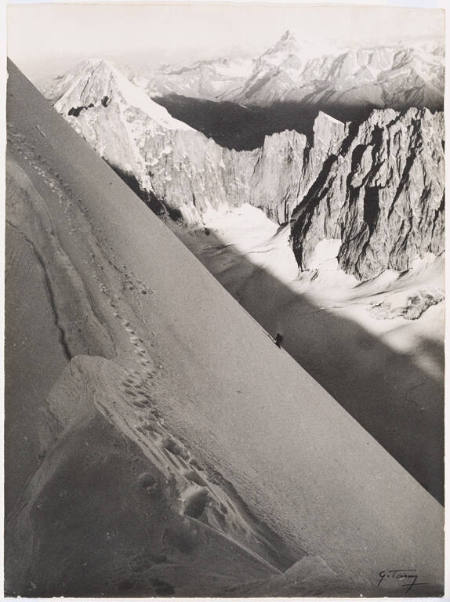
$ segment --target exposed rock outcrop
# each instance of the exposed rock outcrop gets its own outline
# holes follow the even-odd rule
[[[402,317],[408,320],[418,320],[426,310],[431,307],[440,303],[444,300],[444,294],[442,290],[436,289],[419,289],[412,294],[408,294],[405,299],[403,295],[390,295],[381,302],[372,305],[370,311],[378,319],[392,319]]]
[[[338,260],[341,268],[361,279],[369,279],[388,269],[403,271],[409,269],[412,261],[428,252],[438,255],[444,250],[444,153],[443,144],[444,122],[442,113],[433,114],[427,109],[410,109],[402,114],[390,110],[374,111],[368,120],[352,131],[342,145],[338,155],[331,155],[323,164],[322,171],[294,213],[292,232],[293,248],[301,270],[312,268],[311,258],[318,242],[324,239],[341,239]]]

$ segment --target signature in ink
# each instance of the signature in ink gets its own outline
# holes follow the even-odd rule
[[[397,582],[399,586],[405,588],[405,593],[408,593],[414,586],[427,585],[423,582],[418,582],[418,575],[416,569],[387,569],[379,572],[378,588],[384,583],[386,585],[393,585]]]

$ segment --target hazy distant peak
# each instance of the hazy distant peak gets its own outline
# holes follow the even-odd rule
[[[263,54],[266,55],[281,52],[288,52],[295,53],[301,50],[299,43],[295,35],[288,29],[279,40]]]
[[[285,31],[285,32],[281,38],[281,40],[288,40],[290,38],[294,38],[295,40],[295,36],[289,29]]]
[[[89,68],[95,69],[100,68],[106,68],[113,69],[114,65],[111,61],[104,58],[98,57],[92,57],[85,60],[79,65],[84,69]]]
[[[286,45],[289,44],[298,44],[298,42],[297,38],[294,33],[289,30],[286,30],[282,37],[281,37],[277,43],[277,45],[282,44]]]

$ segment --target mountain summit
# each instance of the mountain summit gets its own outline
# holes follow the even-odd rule
[[[160,105],[151,100],[145,90],[131,83],[127,77],[109,61],[101,59],[91,59],[82,63],[73,74],[68,74],[60,84],[60,91],[65,91],[55,104],[55,108],[61,113],[78,117],[83,110],[90,115],[96,114],[109,106],[112,100],[121,113],[125,110],[131,108],[138,111],[149,120],[147,124],[153,128],[160,126],[166,129],[180,129],[187,130],[191,129],[188,125],[171,117],[167,110]]]
[[[290,50],[295,53],[299,48],[299,44],[297,39],[294,33],[293,34],[290,30],[286,30],[285,32],[275,45],[267,51],[267,53],[274,52],[282,50]]]

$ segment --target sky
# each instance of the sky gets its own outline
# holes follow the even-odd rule
[[[86,4],[38,4],[21,3],[8,6],[8,54],[33,81],[40,81],[70,69],[79,61],[91,57],[105,57],[138,67],[152,67],[165,63],[186,63],[195,60],[220,56],[257,55],[275,43],[288,28],[301,40],[357,45],[395,43],[402,39],[412,39],[418,36],[442,36],[444,31],[444,12],[436,9],[360,6],[312,6],[297,4],[213,3],[205,4],[198,2],[187,4],[178,2],[161,4]]]

